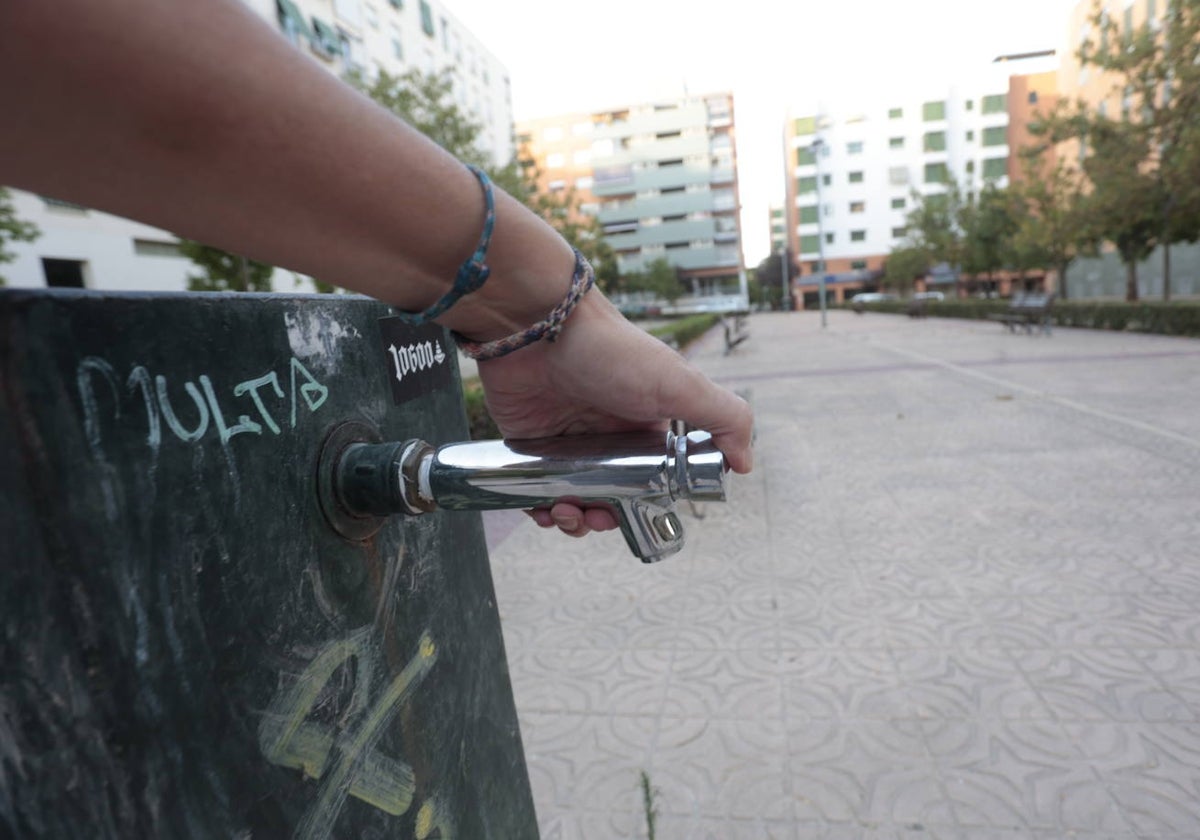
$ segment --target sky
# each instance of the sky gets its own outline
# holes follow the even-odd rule
[[[973,68],[985,69],[997,55],[1063,48],[1070,11],[1078,0],[763,0],[612,0],[586,4],[568,0],[443,0],[451,13],[493,52],[510,73],[515,121],[634,104],[681,95],[733,91],[744,248],[747,265],[755,266],[769,249],[767,211],[771,202],[783,203],[782,131],[786,116],[836,111],[840,102],[866,106],[906,90],[942,91]]]

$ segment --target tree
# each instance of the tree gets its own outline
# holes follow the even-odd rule
[[[1016,267],[1022,271],[1039,266],[1050,266],[1056,271],[1058,282],[1057,293],[1064,299],[1069,298],[1067,276],[1068,268],[1085,247],[1084,186],[1082,172],[1058,158],[1051,167],[1044,164],[1045,156],[1051,153],[1050,145],[1042,143],[1023,151],[1021,163],[1026,176],[1009,190],[1013,195],[1017,226],[1013,236],[1013,247]],[[1035,126],[1035,135],[1041,130]]]
[[[271,280],[274,270],[273,266],[194,241],[184,239],[179,244],[180,251],[202,270],[203,275],[188,275],[188,291],[215,291],[268,292],[272,291]]]
[[[992,182],[988,182],[978,194],[962,204],[959,211],[959,225],[963,232],[963,269],[970,275],[986,274],[990,288],[995,271],[1014,265],[1014,256],[1013,239],[1017,229],[1017,221],[1012,208],[1012,198],[1008,192],[997,188]]]
[[[673,303],[684,294],[685,288],[679,278],[677,269],[664,258],[660,257],[647,265],[645,271],[626,274],[623,279],[624,288],[629,291],[651,291],[657,297]]]
[[[761,288],[761,294],[772,309],[779,309],[785,306],[784,275],[783,271],[784,261],[783,254],[772,252],[760,262],[754,270],[754,275]],[[789,249],[787,253],[788,267],[787,274],[789,281],[796,276],[795,265],[792,253]]]
[[[1150,135],[1143,127],[1130,122],[1110,120],[1100,116],[1093,116],[1089,119],[1084,138],[1091,150],[1082,163],[1091,188],[1082,206],[1092,240],[1106,240],[1114,243],[1126,270],[1126,301],[1138,301],[1137,263],[1149,257],[1164,231],[1163,215],[1164,201],[1158,176],[1141,168],[1147,156]]]
[[[964,254],[964,237],[960,222],[964,203],[961,191],[953,178],[949,178],[944,192],[924,195],[915,190],[911,191],[912,208],[906,216],[906,245],[925,250],[933,263],[943,262],[956,269],[962,265]]]
[[[924,248],[911,245],[903,245],[892,250],[885,261],[883,285],[901,294],[911,293],[915,280],[925,276],[931,267],[932,262],[929,252]]]
[[[1099,36],[1098,41],[1086,40],[1077,53],[1082,65],[1092,65],[1112,75],[1122,99],[1122,120],[1137,124],[1145,134],[1145,156],[1137,168],[1148,178],[1139,184],[1158,202],[1157,213],[1159,229],[1155,238],[1163,247],[1164,299],[1170,298],[1170,245],[1177,242],[1193,242],[1200,238],[1200,189],[1195,174],[1200,155],[1200,0],[1168,0],[1166,17],[1160,23],[1148,21],[1139,28],[1120,30],[1111,16],[1098,6],[1091,21]]]
[[[41,235],[40,229],[34,224],[24,221],[17,217],[15,208],[12,203],[10,193],[0,186],[0,264],[12,262],[16,258],[15,254],[4,247],[6,242],[11,241],[33,242]],[[0,287],[6,284],[4,277],[0,275]]]

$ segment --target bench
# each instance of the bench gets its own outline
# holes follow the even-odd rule
[[[750,337],[746,327],[747,318],[745,313],[733,313],[732,324],[729,318],[722,317],[721,321],[724,333],[725,349],[725,356]]]
[[[1015,333],[1018,327],[1023,327],[1027,334],[1032,334],[1034,327],[1038,326],[1043,334],[1049,334],[1051,325],[1050,312],[1055,295],[1051,293],[1035,292],[1017,292],[1012,298],[1006,312],[989,314],[988,318],[1004,324],[1010,331]]]

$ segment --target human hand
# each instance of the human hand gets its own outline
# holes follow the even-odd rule
[[[673,418],[709,432],[735,472],[748,473],[752,467],[752,412],[744,400],[716,385],[672,349],[626,319],[596,288],[581,300],[555,343],[540,342],[497,359],[478,364],[489,412],[506,439],[653,429],[665,431]],[[582,505],[573,500],[561,500],[549,509],[536,509],[531,516],[543,527],[555,526],[572,537],[615,528],[619,521],[608,505]]]

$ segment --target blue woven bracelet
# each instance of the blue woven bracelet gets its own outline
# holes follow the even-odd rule
[[[567,295],[561,303],[557,305],[545,319],[524,330],[504,338],[484,343],[474,342],[457,333],[453,333],[453,337],[461,350],[469,357],[478,361],[487,361],[499,358],[543,339],[552,342],[556,341],[564,326],[565,322],[580,301],[592,287],[595,281],[594,270],[586,258],[575,248],[575,268]]]
[[[401,320],[412,325],[420,325],[431,321],[443,313],[464,296],[481,288],[489,277],[490,269],[484,262],[495,222],[495,213],[493,189],[489,177],[478,167],[468,164],[468,168],[479,181],[484,193],[486,212],[482,235],[478,246],[469,259],[462,264],[458,270],[453,286],[437,301],[423,311],[418,313],[400,311],[396,313]]]

